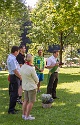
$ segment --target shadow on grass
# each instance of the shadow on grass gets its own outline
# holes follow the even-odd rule
[[[43,124],[42,120],[43,121],[44,119],[45,123],[44,125],[48,124],[53,125],[56,125],[57,122],[58,125],[60,124],[64,125],[63,123],[65,123],[65,125],[68,125],[69,122],[70,124],[70,120],[72,124],[70,125],[74,124],[72,125],[77,125],[76,123],[76,119],[78,124],[80,122],[79,118],[80,114],[79,109],[80,111],[80,93],[73,94],[69,93],[67,89],[66,90],[62,89],[57,90],[57,94],[59,95],[60,99],[58,99],[54,100],[52,107],[47,109],[42,108],[41,98],[41,94],[45,93],[46,92],[46,88],[41,88],[41,93],[37,94],[37,101],[36,101],[32,110],[32,114],[38,119],[36,120],[34,125],[36,125],[40,123],[42,125],[43,125]],[[1,97],[1,92],[0,95],[0,116],[2,120],[0,120],[0,124],[1,122],[2,124],[3,125],[4,122],[4,125],[6,125],[7,121],[9,121],[9,123],[14,123],[15,119],[17,119],[16,123],[20,125],[23,123],[25,124],[25,120],[24,122],[21,118],[21,113],[22,115],[21,111],[16,115],[9,115],[7,114],[8,104],[9,98],[7,97],[8,95],[8,91],[5,91],[4,94],[4,96],[3,93]],[[21,109],[21,106],[16,105],[18,106],[16,107]],[[3,96],[3,99],[2,97]],[[37,123],[36,122],[37,120]],[[54,124],[53,123],[54,121]]]
[[[32,110],[31,114],[36,117],[36,120],[33,121],[33,124],[36,125],[40,124],[43,125],[69,125],[79,125],[80,123],[80,111],[79,113],[80,107],[80,93],[72,93],[67,89],[57,89],[57,95],[61,98],[59,99],[54,100],[52,107],[47,109],[42,108],[41,98],[41,94],[46,93],[47,81],[47,74],[45,74],[43,83],[42,84],[41,91],[42,92],[37,94],[37,99]],[[8,86],[8,82],[6,80],[6,76],[4,76],[4,78],[5,82],[3,86],[3,80],[1,76],[0,77],[1,82],[0,93],[0,124],[3,125],[11,125],[11,124],[15,125],[20,125],[24,124],[24,125],[28,124],[25,122],[28,122],[29,125],[32,125],[32,123],[31,121],[25,121],[21,119],[22,111],[21,113],[22,106],[17,104],[16,108],[20,109],[20,112],[18,114],[14,115],[8,115],[7,111],[8,109],[9,101]],[[60,80],[58,81],[61,83],[69,82],[70,85],[70,82],[74,82],[80,80],[80,75],[65,74],[61,73],[59,75]]]
[[[0,72],[0,76],[3,76],[8,75],[8,72]]]
[[[68,83],[78,81],[80,80],[80,75],[76,74],[69,74],[59,73],[59,84],[62,83]],[[44,77],[43,85],[45,82],[46,86],[48,84],[47,81],[48,74],[45,74]]]
[[[69,122],[69,125],[71,121],[71,125],[78,125],[80,121],[79,116],[80,118],[80,111],[79,113],[80,107],[80,93],[73,94],[71,93],[66,89],[64,90],[65,89],[61,89],[57,90],[57,95],[61,98],[59,99],[54,100],[53,104],[51,108],[47,108],[47,109],[42,108],[41,98],[41,94],[43,94],[43,92],[46,92],[46,88],[42,88],[41,91],[42,89],[41,93],[37,94],[37,99],[36,103],[34,107],[34,112],[36,112],[36,117],[39,117],[39,119],[45,120],[45,125],[47,124],[56,125],[56,122],[59,125],[68,125]]]
[[[76,74],[78,75],[74,74],[75,75],[71,74],[66,74],[60,73],[59,76],[59,83],[66,83],[64,82],[68,83],[78,81],[80,80],[80,75]]]

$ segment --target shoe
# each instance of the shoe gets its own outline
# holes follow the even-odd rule
[[[22,105],[24,103],[20,100],[16,101],[19,102],[17,103]]]
[[[22,114],[22,119],[26,120],[25,119],[25,117],[27,116],[23,115]],[[32,115],[29,115],[29,117],[32,117]]]
[[[20,101],[19,100],[18,98],[16,102]]]
[[[53,97],[53,99],[59,99],[59,97]]]
[[[37,90],[37,93],[40,93],[41,91],[42,90]]]
[[[14,111],[8,111],[8,114],[18,114]]]
[[[24,120],[34,120],[35,118],[36,117],[29,116],[24,118],[26,119]]]
[[[26,116],[24,115],[22,115],[22,119],[25,119]]]

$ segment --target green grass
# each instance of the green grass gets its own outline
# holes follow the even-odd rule
[[[59,82],[57,88],[57,96],[61,97],[59,98],[61,99],[56,99],[53,103],[52,107],[47,109],[42,108],[41,103],[41,95],[42,93],[46,93],[47,81],[47,70],[44,71],[45,76],[44,80],[41,86],[41,93],[39,94],[37,94],[37,99],[31,112],[31,114],[35,116],[37,118],[33,121],[25,121],[21,118],[22,114],[22,109],[21,105],[17,104],[16,108],[21,110],[19,112],[19,113],[15,115],[8,115],[7,111],[8,109],[9,98],[8,93],[8,84],[7,77],[8,73],[3,71],[0,72],[0,125],[23,125],[43,125],[80,125],[80,68],[62,68],[60,69],[59,78]]]

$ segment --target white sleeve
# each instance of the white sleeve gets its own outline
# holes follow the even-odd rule
[[[49,57],[47,60],[47,66],[50,66],[51,64],[51,59]]]

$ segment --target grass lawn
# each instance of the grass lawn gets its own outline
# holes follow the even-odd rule
[[[36,117],[36,119],[32,121],[25,121],[21,118],[22,114],[22,109],[21,105],[17,104],[16,109],[20,109],[20,111],[15,115],[11,115],[7,113],[9,103],[8,88],[8,84],[7,77],[8,73],[4,71],[0,71],[0,125],[80,125],[80,68],[62,68],[60,69],[59,78],[59,82],[57,88],[57,96],[61,98],[60,99],[56,99],[53,103],[52,107],[46,109],[42,108],[41,103],[41,95],[42,93],[46,93],[47,81],[47,71],[46,69],[44,73],[45,75],[44,80],[41,86],[41,93],[37,94],[37,99],[31,112],[32,115]]]

